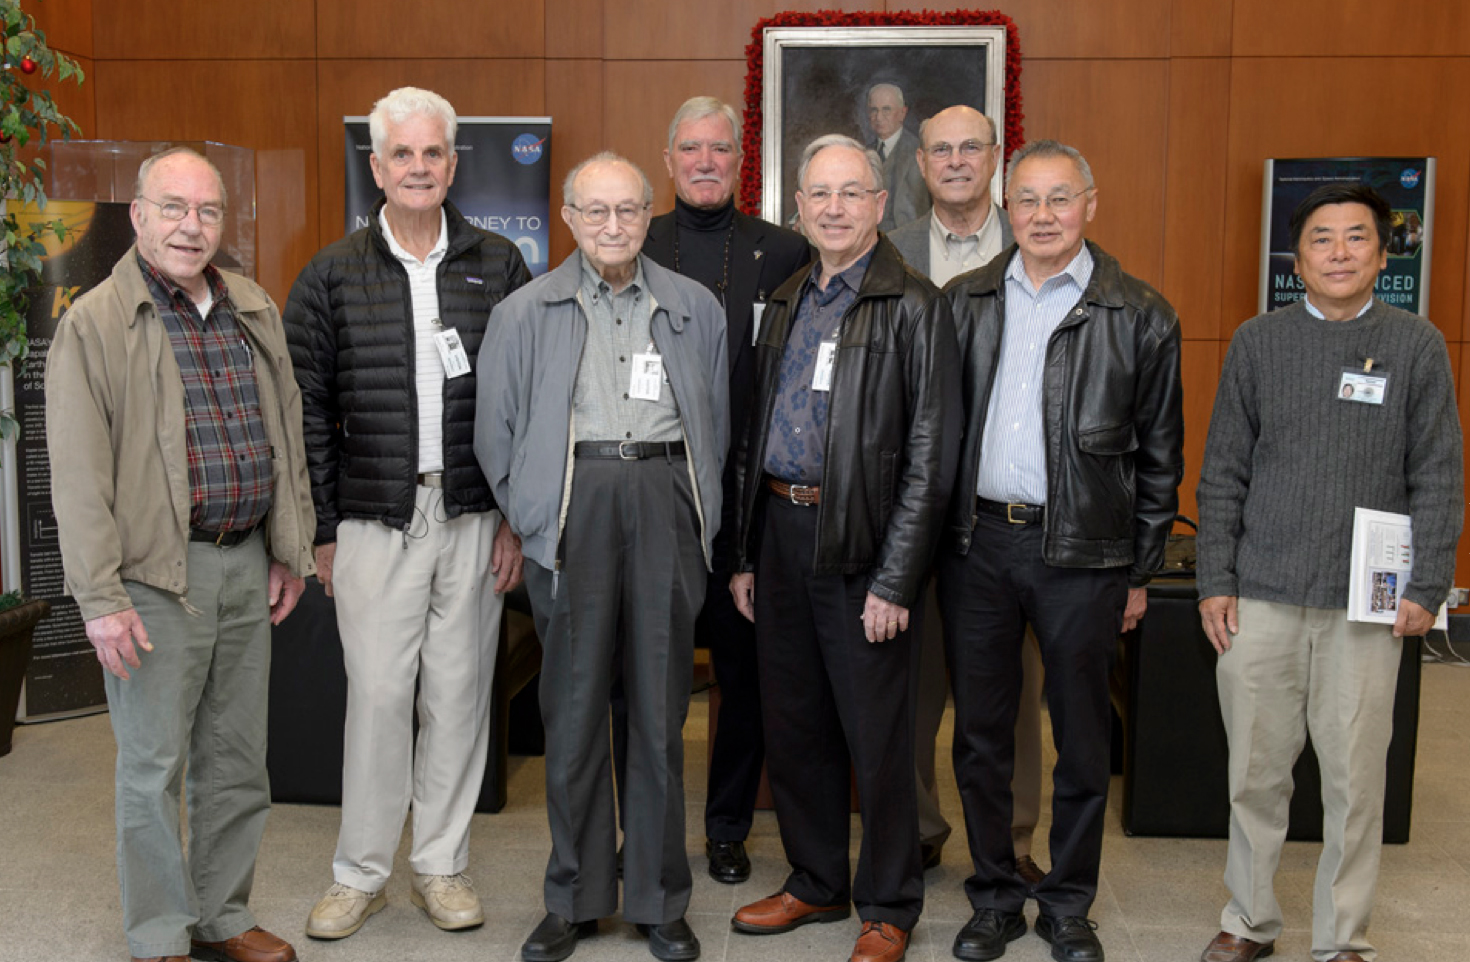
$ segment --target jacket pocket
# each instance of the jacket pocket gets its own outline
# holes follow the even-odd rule
[[[1079,432],[1078,446],[1084,453],[1097,456],[1116,456],[1129,453],[1137,449],[1138,443],[1133,422],[1126,422],[1121,424],[1083,430]]]

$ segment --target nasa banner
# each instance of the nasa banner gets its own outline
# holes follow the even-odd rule
[[[1265,163],[1259,309],[1263,314],[1302,299],[1306,293],[1294,270],[1295,259],[1290,240],[1289,222],[1293,209],[1316,188],[1327,182],[1361,181],[1370,185],[1386,199],[1392,211],[1387,266],[1375,284],[1375,296],[1386,303],[1416,314],[1424,314],[1428,306],[1436,158],[1430,157],[1402,157],[1394,158],[1334,158],[1268,159]]]
[[[459,117],[456,139],[457,169],[447,197],[471,224],[506,237],[518,246],[533,277],[548,270],[550,170],[549,143],[551,117]],[[349,234],[368,225],[372,210],[382,195],[373,177],[369,159],[372,149],[367,117],[345,117],[345,231]]]

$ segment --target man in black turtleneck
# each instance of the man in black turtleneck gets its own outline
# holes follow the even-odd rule
[[[729,543],[734,531],[734,447],[743,435],[754,383],[754,339],[767,296],[810,260],[810,247],[801,235],[737,211],[733,201],[741,155],[739,122],[734,109],[711,96],[687,100],[674,115],[664,158],[677,193],[675,210],[652,219],[642,252],[659,264],[705,284],[726,308],[730,375],[731,455],[725,463],[725,521],[714,543],[713,570],[696,630],[697,640],[709,647],[721,696],[710,763],[705,817],[710,876],[731,885],[747,880],[751,869],[743,844],[749,831],[764,758],[764,747],[753,625],[736,611],[729,590]]]

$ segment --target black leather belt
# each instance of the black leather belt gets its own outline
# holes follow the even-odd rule
[[[1020,503],[1007,503],[992,501],[977,497],[975,502],[978,512],[1002,518],[1012,524],[1038,524],[1044,520],[1045,506]]]
[[[673,458],[685,458],[686,446],[683,440],[670,442],[613,441],[588,441],[576,442],[574,449],[574,457],[581,458],[611,459],[624,460],[641,460],[658,457]]]
[[[189,538],[190,542],[211,543],[221,547],[234,547],[244,542],[254,533],[258,526],[258,524],[247,529],[231,531],[218,532],[195,528],[191,528]]]
[[[778,497],[793,504],[805,506],[817,506],[820,502],[820,486],[811,485],[789,484],[772,477],[767,477],[765,482],[768,489]]]

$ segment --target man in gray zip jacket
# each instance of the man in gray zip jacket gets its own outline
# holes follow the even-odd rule
[[[711,547],[721,519],[721,477],[728,440],[728,374],[724,312],[706,288],[641,256],[653,191],[641,171],[625,159],[603,152],[577,165],[565,181],[562,213],[580,248],[557,268],[519,290],[495,308],[481,353],[474,450],[511,527],[522,539],[526,582],[543,648],[541,704],[546,733],[547,800],[553,847],[545,879],[546,916],[522,947],[528,962],[560,961],[617,906],[616,841],[608,716],[614,652],[621,632],[629,729],[623,918],[649,937],[651,953],[663,960],[696,959],[700,944],[683,918],[693,884],[684,843],[682,732],[692,672],[693,625],[703,601]]]

